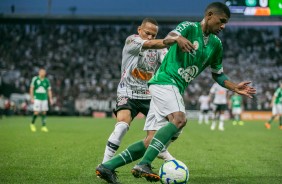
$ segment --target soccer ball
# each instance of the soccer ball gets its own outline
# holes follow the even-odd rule
[[[162,184],[185,184],[188,182],[189,176],[189,171],[186,165],[182,162],[178,160],[171,160],[166,162],[161,166],[161,167],[159,171],[160,180]]]

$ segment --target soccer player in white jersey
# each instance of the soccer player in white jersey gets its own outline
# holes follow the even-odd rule
[[[52,106],[53,101],[52,100],[52,95],[51,86],[49,80],[45,77],[46,75],[46,70],[42,68],[39,71],[39,75],[34,77],[33,77],[32,81],[30,85],[30,92],[31,102],[33,105],[33,110],[34,112],[30,126],[32,132],[36,132],[35,122],[37,117],[39,113],[41,113],[42,119],[42,126],[41,131],[45,132],[49,132],[46,126],[46,113],[48,110],[48,98],[50,103]]]
[[[122,63],[121,72],[122,74],[120,82],[117,89],[117,102],[115,112],[117,118],[117,122],[114,130],[110,136],[107,143],[102,164],[99,165],[96,170],[96,175],[111,183],[116,179],[110,179],[106,177],[107,172],[110,172],[120,165],[124,164],[121,156],[117,160],[110,160],[114,155],[118,149],[124,136],[129,129],[130,124],[139,112],[145,115],[148,113],[150,105],[151,95],[148,88],[148,82],[152,77],[167,52],[167,45],[163,44],[163,39],[155,39],[158,32],[158,24],[155,19],[145,18],[142,23],[138,28],[138,35],[135,34],[130,36],[126,39],[122,54]],[[139,141],[133,146],[127,149],[132,153],[133,157],[141,157],[145,151],[150,142],[145,140],[150,140],[153,136],[155,131],[147,131],[147,138],[143,141]],[[165,160],[170,160],[174,158],[170,154],[165,148],[159,155],[159,157]]]
[[[212,120],[211,130],[215,130],[218,120],[219,122],[218,128],[220,131],[224,131],[224,118],[225,120],[224,114],[228,107],[227,102],[228,104],[228,96],[227,89],[221,86],[217,83],[214,83],[210,90],[210,95],[212,100],[213,98],[214,112]]]
[[[204,119],[205,124],[208,124],[209,122],[209,111],[210,105],[209,107],[210,100],[210,96],[205,93],[203,93],[199,98],[199,100],[198,100],[200,104],[200,110],[198,122],[199,124],[203,124],[202,123]]]

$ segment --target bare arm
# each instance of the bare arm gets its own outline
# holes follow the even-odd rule
[[[270,106],[273,107],[275,99],[276,99],[276,96],[274,95],[273,94]]]
[[[177,34],[173,32],[170,32],[163,41],[164,44],[168,46],[170,46],[176,43],[177,43],[180,48],[181,48],[183,52],[190,52],[195,49],[194,48],[193,44],[188,40],[182,36]]]
[[[52,96],[52,92],[51,89],[48,89],[48,95],[49,101],[52,106],[53,103]]]
[[[219,81],[222,80],[223,84],[222,86],[241,95],[248,96],[246,97],[253,98],[252,95],[255,94],[256,94],[256,89],[248,85],[252,82],[251,81],[247,81],[241,82],[238,84],[234,83],[228,79],[227,78],[223,80],[224,79],[219,79],[218,76],[221,76],[212,72],[212,76],[215,81],[221,85]]]
[[[32,87],[34,86],[30,87],[30,97],[31,103],[34,103],[34,87]]]
[[[252,95],[256,94],[256,89],[248,85],[252,82],[251,81],[247,81],[241,82],[238,84],[232,82],[228,80],[226,80],[224,81],[225,85],[226,88],[239,94],[242,95],[246,96],[250,98],[253,98]]]
[[[154,40],[149,40],[145,41],[142,47],[142,49],[160,49],[167,48],[167,44],[166,46],[163,42],[163,39],[156,39]]]

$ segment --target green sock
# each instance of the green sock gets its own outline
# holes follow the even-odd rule
[[[34,124],[37,117],[37,115],[33,114],[32,121],[31,123]]]
[[[268,123],[271,124],[272,122],[275,118],[275,116],[272,116],[269,121]]]
[[[42,114],[42,126],[46,126],[46,114]]]
[[[282,116],[280,116],[279,121],[280,126],[282,126]]]
[[[145,154],[139,164],[151,164],[154,159],[156,158],[159,153],[171,139],[179,130],[173,123],[169,122],[167,125],[161,128],[157,131],[150,144],[145,153]]]
[[[146,148],[143,141],[139,141],[131,145],[125,150],[118,155],[117,155],[110,160],[102,164],[107,168],[113,170],[114,170],[117,168],[132,162],[136,160],[141,158],[144,154],[146,150]]]

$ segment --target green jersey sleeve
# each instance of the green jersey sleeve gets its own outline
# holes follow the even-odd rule
[[[223,72],[222,61],[223,49],[221,41],[215,36],[214,36],[215,38],[213,39],[218,40],[215,45],[216,47],[215,54],[214,54],[210,64],[211,70],[214,74],[215,73],[219,74]]]
[[[35,82],[37,78],[35,75],[32,79],[31,84],[30,82],[30,87],[34,87],[35,86]]]
[[[189,32],[191,32],[191,30],[194,26],[195,28],[195,23],[187,21],[181,23],[172,31],[179,34],[183,36],[184,37],[188,37]]]

